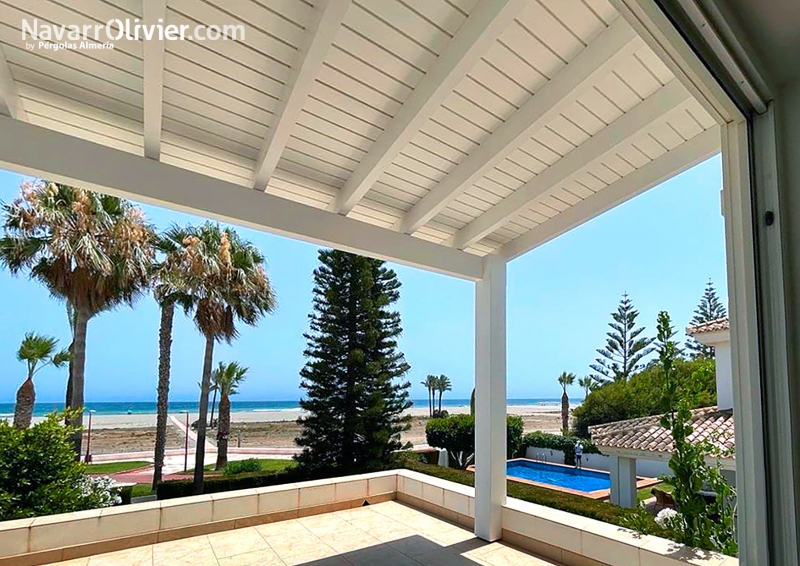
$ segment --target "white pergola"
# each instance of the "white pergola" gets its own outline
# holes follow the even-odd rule
[[[701,96],[693,73],[681,71],[674,53],[659,47],[659,38],[643,32],[641,15],[626,6],[653,2],[623,0],[345,0],[191,0],[0,0],[0,167],[476,281],[476,384],[477,390],[476,533],[489,541],[501,538],[501,507],[505,499],[506,323],[506,263],[720,151],[720,126],[733,121],[731,109]],[[113,50],[26,50],[20,22],[35,19],[53,24],[92,25],[133,18],[170,24],[242,24],[245,41],[119,41]]]

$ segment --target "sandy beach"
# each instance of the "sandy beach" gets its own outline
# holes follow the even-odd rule
[[[92,423],[92,452],[96,454],[148,451],[154,448],[156,414],[124,414],[120,415],[94,415]],[[300,410],[232,412],[231,446],[236,446],[240,438],[242,447],[292,447],[300,428],[295,422],[302,413]],[[537,430],[557,433],[560,429],[560,408],[553,405],[528,405],[524,406],[508,406],[508,414],[522,416],[526,432]],[[417,444],[425,442],[425,425],[428,419],[426,407],[410,409],[409,413],[413,416],[411,429],[404,434],[403,440]],[[167,448],[179,448],[183,446],[184,436],[171,422],[168,427]],[[451,414],[469,412],[469,407],[447,407]],[[172,414],[181,422],[185,422],[186,413]],[[196,420],[198,415],[189,413],[189,422]],[[209,436],[213,438],[216,431],[212,430]],[[88,424],[84,418],[84,426]]]

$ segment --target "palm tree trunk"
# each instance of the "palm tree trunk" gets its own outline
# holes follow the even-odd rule
[[[72,385],[70,399],[70,408],[80,411],[69,420],[69,425],[79,429],[71,435],[76,454],[76,458],[80,459],[82,448],[84,393],[85,369],[86,337],[89,314],[83,309],[76,309],[73,349],[73,363],[71,371],[71,379]]]
[[[565,436],[569,433],[569,399],[565,390],[562,396],[561,400],[562,426],[562,434]]]
[[[429,386],[428,390],[429,402],[429,417],[433,417],[434,405],[434,393],[433,388]]]
[[[31,425],[32,416],[35,400],[35,391],[32,376],[30,374],[17,391],[13,427],[20,429],[26,429]]]
[[[157,396],[157,421],[154,457],[154,470],[152,484],[154,491],[162,479],[162,472],[165,454],[168,413],[168,399],[170,380],[171,351],[174,310],[174,303],[168,302],[162,305],[159,333],[159,360]]]
[[[443,390],[441,390],[439,391],[439,395],[438,408],[440,414],[442,410],[442,402]]]
[[[214,416],[216,401],[218,388],[215,388],[213,393],[211,409],[211,413],[209,421],[209,427],[213,428],[214,426],[213,420]]]
[[[222,392],[220,396],[217,435],[217,447],[218,451],[215,469],[220,471],[226,467],[228,460],[228,447],[230,428],[230,410],[231,406],[229,396]]]
[[[192,492],[196,495],[202,494],[203,490],[206,433],[208,412],[208,395],[210,387],[213,359],[214,339],[211,337],[206,337],[203,372],[202,376],[200,397],[199,404],[199,417],[197,423],[197,438],[195,450],[195,463]]]

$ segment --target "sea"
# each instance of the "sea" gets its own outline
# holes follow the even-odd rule
[[[156,402],[90,402],[86,403],[86,409],[94,411],[96,415],[156,414]],[[300,409],[298,400],[280,401],[244,401],[232,400],[231,412],[254,412],[295,411]],[[560,399],[538,398],[527,398],[525,399],[508,399],[506,404],[517,406],[560,406]],[[51,412],[63,410],[63,403],[35,403],[33,416],[43,416]],[[169,412],[176,412],[187,411],[191,413],[198,413],[198,402],[170,402],[169,407]],[[442,398],[442,409],[469,406],[469,399],[452,399]],[[13,417],[14,403],[0,403],[0,418]],[[417,399],[412,401],[415,407],[428,407],[428,399]]]

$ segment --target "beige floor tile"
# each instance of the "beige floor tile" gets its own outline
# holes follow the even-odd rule
[[[491,566],[558,566],[557,563],[541,558],[534,556],[523,551],[509,546],[503,545],[479,557]]]
[[[264,537],[254,528],[245,528],[229,531],[225,531],[208,535],[208,540],[215,554],[218,559],[260,550],[269,550],[269,547]]]
[[[218,566],[218,561],[211,548],[185,553],[176,552],[163,554],[154,554],[153,561],[153,566]]]
[[[452,527],[442,531],[437,530],[425,535],[427,537],[444,546],[449,546],[465,542],[476,538],[473,532],[459,527]]]
[[[288,559],[284,559],[283,562],[286,566],[352,566],[352,563],[337,555],[318,557],[314,555],[301,555]]]
[[[382,518],[383,516],[372,510],[370,506],[365,507],[359,507],[336,512],[335,515],[347,521],[351,521],[356,519],[373,518]]]
[[[381,544],[376,538],[365,532],[352,527],[338,531],[329,533],[324,536],[324,543],[340,553],[344,553],[357,550],[375,547]]]
[[[413,559],[385,545],[379,545],[381,546],[358,550],[342,554],[343,557],[355,566],[373,566],[377,565],[384,566],[419,566],[419,563]]]
[[[413,557],[416,562],[424,566],[474,566],[481,563],[475,559],[464,556],[458,552],[447,548],[443,548],[438,550],[418,556]]]
[[[438,550],[442,548],[442,546],[416,533],[415,535],[408,537],[392,541],[388,543],[390,547],[408,556],[413,557],[418,556]]]
[[[293,536],[291,535],[302,536],[307,536],[309,533],[308,529],[295,519],[290,520],[265,524],[254,527],[262,536],[266,537],[278,535]]]
[[[221,558],[218,559],[219,566],[283,566],[284,563],[272,549],[263,549]]]
[[[151,566],[153,563],[153,546],[145,546],[136,548],[93,556],[88,560],[88,566]]]
[[[81,558],[64,561],[47,565],[50,566],[87,566],[90,557]]]
[[[278,555],[283,560],[301,555],[313,555],[319,557],[329,556],[335,554],[334,550],[317,537],[309,533],[303,537],[293,536],[270,536],[265,539],[269,545]]]
[[[305,547],[302,551],[291,554],[279,554],[280,559],[288,566],[291,566],[312,563],[316,566],[329,566],[329,562],[332,564],[347,564],[347,561],[341,558],[336,551],[325,545],[320,544],[315,546]]]
[[[337,531],[346,528],[349,523],[343,519],[333,514],[322,514],[298,519],[298,522],[310,531],[318,536]]]
[[[217,566],[218,562],[206,535],[157,544],[153,546],[153,566]]]

